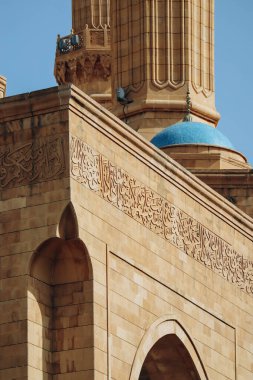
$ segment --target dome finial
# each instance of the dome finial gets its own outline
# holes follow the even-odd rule
[[[184,122],[188,122],[192,121],[191,112],[191,105],[192,107],[190,95],[189,84],[187,88],[186,101],[186,114],[183,120]]]

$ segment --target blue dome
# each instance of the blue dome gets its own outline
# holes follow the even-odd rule
[[[153,137],[151,141],[156,147],[161,148],[165,148],[172,145],[193,144],[200,144],[216,146],[223,147],[230,149],[234,149],[233,146],[227,137],[226,137],[219,131],[215,128],[203,123],[187,121],[178,123],[166,128]]]

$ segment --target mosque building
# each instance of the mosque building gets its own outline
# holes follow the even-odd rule
[[[246,158],[218,128],[220,116],[215,106],[214,65],[214,0],[72,0],[72,28],[69,35],[57,37],[54,73],[59,86],[6,98],[6,79],[0,76],[0,242],[0,380],[253,380],[253,171]]]

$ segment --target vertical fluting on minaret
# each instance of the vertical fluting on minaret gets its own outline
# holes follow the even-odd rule
[[[98,28],[107,26],[108,28],[110,25],[110,0],[72,0],[72,26],[75,32],[84,29],[87,25],[91,28]]]
[[[122,113],[122,107],[115,98],[113,110],[119,117],[123,118],[127,115],[128,123],[142,134],[149,139],[162,128],[183,119],[186,111],[185,99],[188,88],[192,102],[191,113],[194,120],[203,121],[216,126],[220,116],[215,109],[214,86],[214,0],[152,0],[148,1],[114,0],[112,4],[113,52],[113,96],[119,87],[123,88],[133,102],[128,105]]]

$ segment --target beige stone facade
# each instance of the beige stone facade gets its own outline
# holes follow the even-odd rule
[[[126,88],[136,74],[140,81],[134,82],[135,90],[125,96],[136,98],[125,110],[129,125],[120,120],[115,101],[115,115],[71,83],[5,99],[5,78],[0,77],[3,97],[0,101],[0,380],[252,380],[253,372],[253,194],[252,171],[243,155],[230,149],[202,145],[174,146],[160,150],[147,140],[162,127],[161,120],[171,123],[182,119],[186,109],[185,97],[187,88],[191,95],[191,113],[195,119],[216,124],[218,117],[214,102],[213,71],[213,0],[142,1],[114,0],[111,15],[120,31],[117,44],[113,38],[113,56],[122,55],[114,61],[115,82],[120,78],[127,82],[112,85]],[[109,1],[73,0],[73,31],[66,39],[82,34],[89,19],[95,29],[108,21]],[[166,34],[165,43],[179,43],[179,49],[161,48],[167,54],[152,57],[145,44],[153,32],[143,40],[142,31],[148,21],[151,28],[163,28],[155,31],[155,44]],[[149,75],[148,59],[159,59],[169,65],[173,56],[175,67],[168,73],[165,68],[154,71],[158,76],[149,77],[139,86],[142,75]],[[81,51],[83,47],[57,55],[56,62],[71,62]],[[169,35],[168,11],[176,34]],[[143,98],[152,101],[152,110],[143,105]],[[196,45],[191,51],[188,44],[194,35]],[[190,55],[195,57],[191,67],[186,66]],[[183,26],[186,49],[182,55]],[[146,55],[140,67],[140,53]],[[157,121],[151,133],[152,118]],[[204,49],[204,55],[199,56],[198,49]],[[130,21],[128,26],[122,21],[126,18]],[[196,32],[189,32],[189,24]],[[165,108],[170,104],[170,112]]]
[[[244,212],[253,218],[253,172],[251,167],[250,169],[238,170],[239,169],[215,170],[191,170],[199,178],[222,195],[232,203],[238,207]]]
[[[74,87],[62,87],[2,100],[0,109],[1,133],[1,364],[0,379],[147,379],[168,378],[173,368],[177,379],[190,379],[189,371],[197,372],[200,379],[230,379],[249,380],[252,376],[253,266],[252,247],[252,219],[235,207],[174,161],[163,154],[104,109],[99,109],[94,101]],[[152,346],[158,342],[156,349],[152,353]]]

